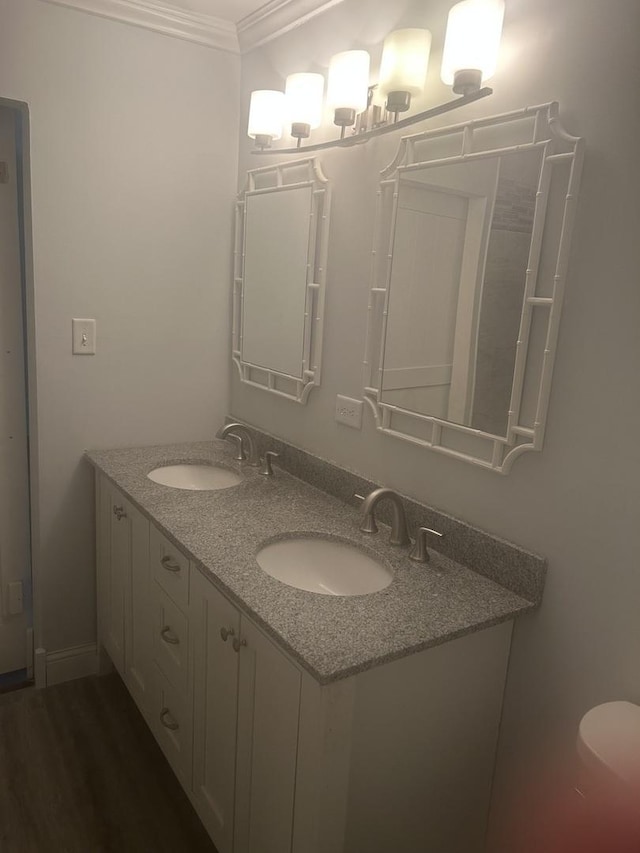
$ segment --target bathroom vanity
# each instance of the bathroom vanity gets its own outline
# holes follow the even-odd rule
[[[389,546],[387,529],[374,536],[359,532],[359,511],[278,468],[274,477],[261,477],[255,468],[235,462],[227,441],[88,453],[96,471],[99,645],[119,671],[220,853],[382,853],[394,849],[409,852],[470,853],[482,850],[513,619],[536,604],[436,552],[425,565],[409,561],[406,549]],[[386,566],[394,578],[386,588],[368,595],[332,596],[303,591],[276,580],[259,567],[255,557],[262,545],[297,533],[334,539],[357,547]],[[196,461],[236,472],[239,485],[212,491],[186,491],[152,482],[146,475],[157,466]]]

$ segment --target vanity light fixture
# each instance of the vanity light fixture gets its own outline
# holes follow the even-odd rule
[[[431,34],[429,30],[412,28],[398,30],[389,34],[384,42],[380,71],[379,88],[382,94],[386,96],[386,109],[395,116],[397,122],[398,113],[407,111],[410,107],[412,96],[423,94],[425,86],[431,43]]]
[[[322,74],[316,73],[294,73],[287,77],[285,87],[285,106],[291,134],[294,138],[298,138],[298,147],[302,139],[308,137],[311,130],[320,126],[322,120],[323,106],[324,78]]]
[[[452,86],[455,93],[465,95],[479,89],[483,81],[494,75],[496,69],[504,14],[504,0],[464,0],[452,8],[449,13],[441,69],[441,78],[444,83]]]
[[[254,139],[257,145],[261,149],[269,148],[273,140],[281,139],[284,120],[285,95],[282,91],[268,90],[257,90],[252,92],[250,104],[248,127],[248,136]]]
[[[328,81],[327,100],[328,104],[334,111],[334,123],[341,128],[341,140],[345,135],[346,127],[353,126],[356,121],[356,116],[367,108],[368,100],[370,56],[366,50],[353,50],[339,53],[333,56],[330,62]]]
[[[334,124],[341,128],[340,138],[326,142],[301,145],[312,129],[321,123],[322,75],[301,73],[289,75],[286,88],[286,100],[292,136],[297,139],[297,147],[264,150],[282,134],[274,131],[282,113],[270,118],[262,111],[268,109],[266,96],[280,95],[282,102],[272,101],[275,113],[284,106],[285,93],[253,92],[248,134],[258,144],[253,153],[283,154],[362,144],[372,138],[440,115],[492,94],[492,89],[482,86],[483,81],[495,74],[504,14],[504,0],[462,0],[450,10],[443,53],[441,77],[460,97],[399,120],[398,116],[411,108],[411,98],[424,92],[431,44],[431,33],[424,29],[411,28],[394,31],[385,38],[378,84],[370,85],[369,76],[370,56],[365,50],[344,51],[332,57],[328,73],[327,106],[334,111]],[[372,102],[376,88],[385,98],[385,110]],[[253,117],[253,96],[259,96],[256,109],[259,119]],[[350,135],[346,135],[346,127],[354,127]]]

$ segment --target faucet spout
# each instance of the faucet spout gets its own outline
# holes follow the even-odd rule
[[[391,544],[404,546],[409,545],[411,541],[409,536],[404,506],[401,498],[394,490],[387,488],[378,488],[369,494],[364,500],[362,508],[362,522],[359,530],[366,533],[376,533],[378,530],[375,518],[375,508],[382,499],[389,499],[392,504],[392,524],[391,535],[389,540]]]
[[[236,436],[240,438],[242,448],[246,442],[247,451],[247,460],[249,465],[256,467],[259,465],[258,451],[256,442],[250,430],[246,425],[239,423],[230,423],[223,427],[217,434],[218,438],[224,439],[230,436]]]

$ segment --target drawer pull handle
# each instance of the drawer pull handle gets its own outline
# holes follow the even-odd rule
[[[165,706],[160,713],[160,721],[163,726],[171,731],[175,731],[179,729],[179,725],[171,715],[170,710]]]
[[[169,626],[165,626],[160,630],[160,635],[163,641],[169,644],[174,645],[178,645],[180,642],[179,638],[172,630]]]
[[[237,638],[234,638],[232,644],[234,651],[238,653],[239,652],[241,647],[246,646],[247,646],[247,642],[245,638],[241,640]]]
[[[113,513],[116,517],[119,522],[122,518],[126,518],[127,516],[123,506],[119,506],[113,505]]]
[[[174,573],[178,573],[181,569],[180,565],[172,561],[171,555],[166,555],[161,558],[160,562],[163,568],[170,572]]]
[[[223,642],[226,642],[229,636],[233,637],[235,632],[233,628],[228,629],[225,627],[220,628],[220,635]]]

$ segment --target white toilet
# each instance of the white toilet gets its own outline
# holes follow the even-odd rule
[[[577,739],[577,749],[581,764],[578,791],[586,796],[601,784],[621,784],[628,787],[633,780],[637,785],[640,780],[640,707],[627,701],[614,701],[597,706],[585,714],[580,723]]]

